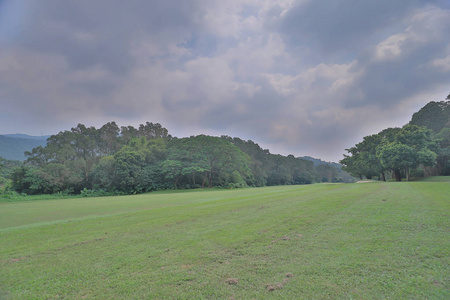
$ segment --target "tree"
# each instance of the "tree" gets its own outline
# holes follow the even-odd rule
[[[155,139],[163,138],[164,139],[170,139],[171,137],[168,133],[167,129],[161,126],[161,124],[157,123],[146,122],[146,124],[141,124],[139,127],[138,133],[138,137],[144,137],[148,140]]]
[[[373,176],[381,175],[380,176],[384,181],[386,168],[382,165],[377,157],[376,149],[392,132],[381,132],[381,133],[364,137],[362,141],[351,148],[345,150],[352,155],[344,155],[344,159],[339,162],[343,165],[343,169],[348,172],[361,179],[364,177],[371,180]]]
[[[183,167],[181,161],[177,160],[172,160],[168,159],[163,162],[162,162],[160,166],[161,168],[161,172],[164,174],[165,178],[171,179],[174,180],[174,188],[177,189],[177,184],[181,175],[183,174]]]
[[[294,179],[294,184],[301,184],[299,185],[306,184],[312,184],[314,180],[313,181],[313,177],[310,173],[306,172],[302,172],[300,173],[296,173],[294,176],[293,181]]]
[[[426,127],[432,129],[436,138],[440,140],[440,144],[436,152],[438,156],[436,166],[434,167],[425,167],[424,170],[425,174],[430,175],[450,175],[450,149],[450,145],[447,131],[450,130],[450,101],[442,101],[438,102],[430,102],[415,114],[409,124],[413,124]],[[445,100],[450,100],[450,96],[449,94]]]
[[[404,169],[408,169],[415,165],[414,154],[414,150],[410,147],[406,145],[402,144],[398,142],[393,142],[395,143],[390,143],[380,148],[378,156],[380,159],[382,165],[390,169],[394,172],[396,180],[401,182],[400,170]]]
[[[231,174],[234,171],[238,171],[244,178],[250,176],[251,172],[249,168],[250,161],[250,157],[244,153],[237,147],[228,141],[221,138],[203,135],[182,139],[178,143],[182,145],[181,160],[189,162],[186,166],[190,171],[195,170],[203,172],[203,177],[202,188],[207,183],[209,187],[213,187],[213,181],[220,176],[223,172]],[[185,155],[190,155],[190,153],[195,153],[195,159],[191,160]]]
[[[139,152],[126,149],[122,149],[114,155],[114,160],[113,165],[115,173],[116,186],[118,190],[123,191],[128,193],[139,192],[142,190],[140,183],[141,183],[140,179],[141,171],[144,166],[145,160],[145,156]]]
[[[449,123],[450,113],[450,101],[446,101],[434,102],[432,101],[427,104],[417,112],[413,114],[411,121],[408,123],[411,125],[424,126],[428,128],[433,130],[434,133],[437,133],[445,127],[450,125]]]
[[[110,155],[111,156],[106,156],[101,158],[98,163],[93,170],[93,174],[92,175],[94,186],[100,188],[105,189],[109,191],[116,189],[115,182],[116,178],[115,174],[114,161],[114,156]]]
[[[415,125],[405,125],[401,130],[397,131],[392,142],[388,140],[384,141],[377,149],[377,156],[384,167],[390,169],[394,172],[397,181],[401,181],[400,175],[400,171],[404,170],[406,174],[407,180],[409,180],[409,173],[411,168],[419,167],[419,165],[432,166],[435,162],[437,156],[435,152],[437,148],[437,141],[432,138],[432,131],[424,127],[420,127]]]
[[[132,126],[123,126],[122,125],[119,139],[120,145],[125,146],[123,145],[128,145],[131,140],[138,137],[138,130]]]
[[[102,126],[99,130],[99,142],[98,140],[100,155],[105,156],[114,155],[120,148],[119,139],[120,133],[120,129],[115,122],[109,122]]]
[[[193,140],[193,136],[192,138],[172,139],[168,144],[167,155],[167,159],[177,163],[179,170],[179,176],[187,177],[185,183],[191,182],[193,187],[197,187],[196,178],[199,174],[205,173],[207,169],[206,161],[204,160],[204,156],[200,150],[199,152],[200,146]]]
[[[246,178],[247,184],[253,186],[266,186],[269,175],[268,175],[271,169],[270,163],[270,159],[271,155],[268,149],[263,149],[256,143],[250,140],[246,141],[236,137],[232,138],[228,136],[221,136],[221,138],[226,140],[236,146],[250,157],[251,161],[250,166],[252,176]]]
[[[438,156],[437,159],[436,170],[436,175],[450,175],[450,127],[444,127],[439,133],[434,136],[439,142],[439,147],[436,152]]]
[[[124,147],[114,155],[113,166],[115,174],[115,181],[117,189],[129,193],[141,192],[149,190],[149,186],[147,186],[147,182],[143,179],[148,177],[143,176],[144,172],[149,165],[157,165],[165,159],[165,143],[163,139],[147,140],[145,137],[132,139],[128,145]]]

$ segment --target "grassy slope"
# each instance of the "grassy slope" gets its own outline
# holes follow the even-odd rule
[[[0,204],[0,297],[16,299],[43,298],[176,298],[180,299],[205,298],[362,298],[422,298],[444,299],[450,297],[449,286],[449,207],[450,184],[446,182],[414,182],[410,183],[383,183],[294,186],[220,191],[152,194],[126,197],[52,200]],[[238,278],[238,284],[226,284],[227,278]]]

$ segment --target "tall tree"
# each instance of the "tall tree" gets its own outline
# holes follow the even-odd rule
[[[119,139],[120,133],[120,129],[118,125],[114,122],[109,122],[102,126],[99,130],[99,141],[98,141],[100,152],[102,156],[114,155],[120,148]]]
[[[170,139],[171,137],[168,133],[167,129],[161,126],[161,124],[157,123],[146,122],[146,124],[141,124],[139,127],[138,132],[138,136],[140,137],[144,137],[149,140],[154,139],[162,138],[165,139]]]

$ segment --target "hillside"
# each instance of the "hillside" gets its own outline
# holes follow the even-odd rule
[[[450,128],[450,101],[443,101],[437,102],[431,101],[417,112],[413,114],[412,118],[409,124],[413,125],[424,126],[432,130],[436,134],[446,128]]]
[[[26,151],[30,151],[34,148],[40,146],[45,146],[47,142],[46,143],[47,136],[38,137],[19,134],[14,134],[10,135],[0,135],[0,157],[10,160],[17,160],[22,161],[26,159],[24,152]]]

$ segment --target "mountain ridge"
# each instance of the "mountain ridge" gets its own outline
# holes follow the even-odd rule
[[[46,146],[47,142],[47,138],[44,136],[39,137],[35,136],[31,136],[22,134],[8,134],[6,135],[0,135],[0,157],[9,160],[17,160],[22,161],[26,160],[25,151],[30,151],[34,148],[40,146]]]
[[[32,139],[35,140],[47,140],[47,139],[52,136],[50,135],[34,136],[20,133],[16,133],[14,134],[1,134],[4,136],[14,138]]]

